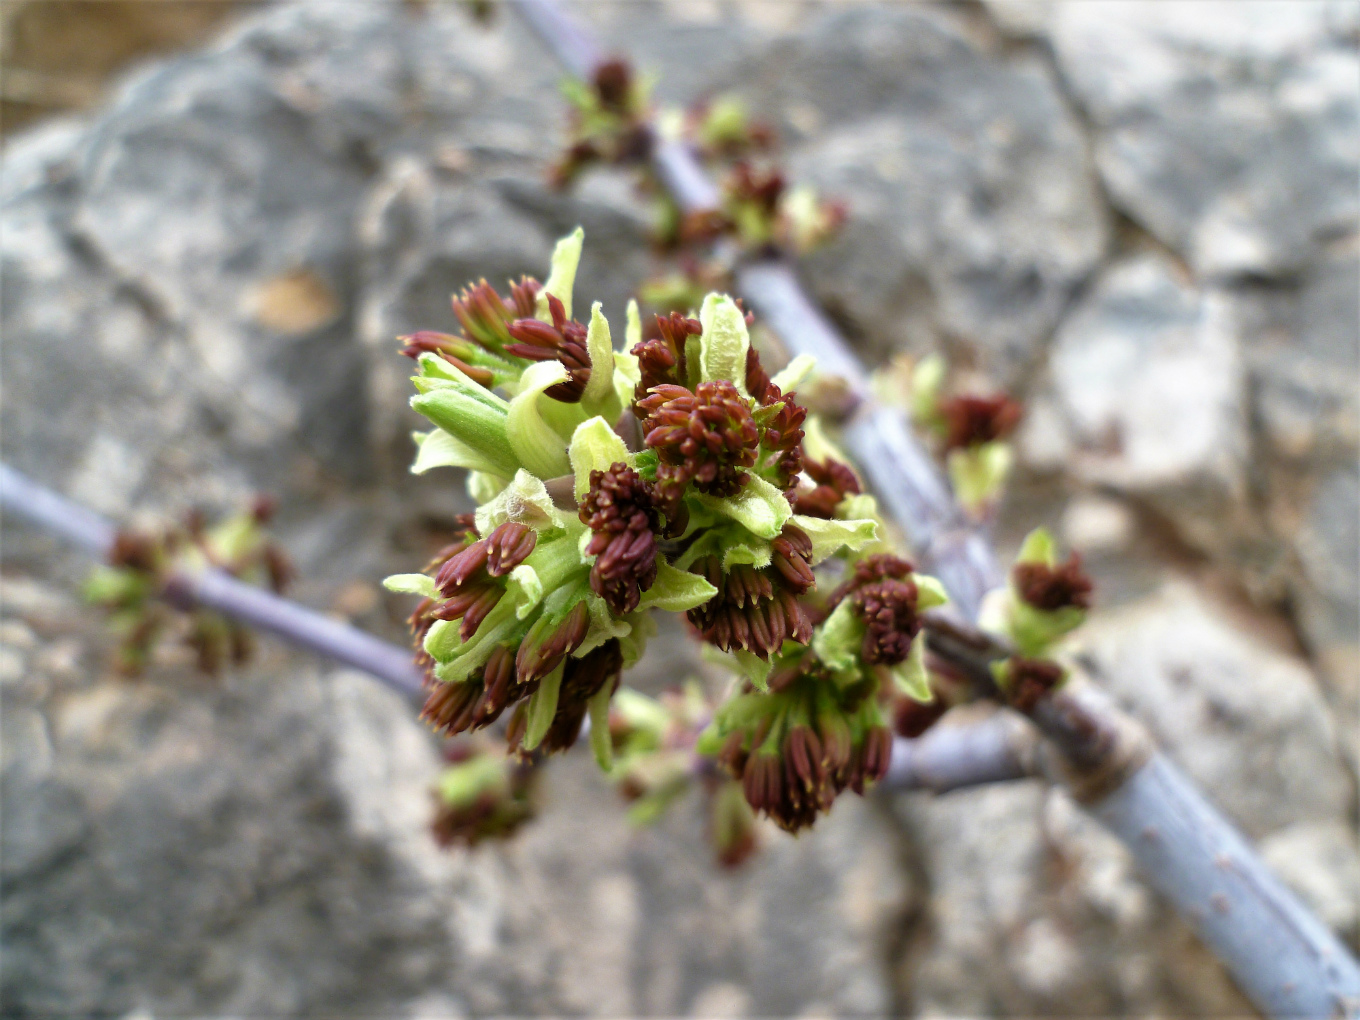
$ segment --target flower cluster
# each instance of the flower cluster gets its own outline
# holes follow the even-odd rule
[[[946,364],[937,354],[902,368],[903,381],[886,384],[892,390],[903,390],[914,422],[936,436],[959,504],[976,516],[983,516],[997,503],[1012,468],[1013,454],[1008,440],[1021,420],[1024,407],[1004,393],[962,391],[945,394]],[[900,391],[887,396],[901,398]]]
[[[268,497],[257,497],[249,510],[210,528],[199,512],[190,513],[182,524],[153,531],[120,531],[115,538],[108,565],[95,569],[84,586],[87,600],[106,609],[119,639],[115,663],[120,672],[135,676],[144,669],[160,639],[174,632],[194,651],[200,670],[211,675],[218,673],[227,661],[240,664],[249,658],[252,648],[250,631],[229,617],[199,608],[181,616],[157,599],[174,573],[195,572],[210,566],[252,583],[262,584],[282,593],[294,573],[286,553],[266,534],[265,527],[276,509]]]
[[[1042,527],[1031,533],[1023,543],[1006,589],[992,593],[984,602],[981,621],[984,627],[1011,638],[1017,653],[992,667],[998,683],[1014,707],[1026,713],[1033,710],[1045,694],[1059,686],[1066,678],[1067,670],[1052,658],[1064,637],[1083,623],[1090,607],[1093,584],[1082,568],[1080,557],[1074,553],[1059,564],[1052,536]]]
[[[763,812],[790,830],[810,825],[846,787],[861,792],[887,769],[892,697],[928,699],[920,613],[943,600],[937,583],[879,550],[877,508],[795,398],[795,389],[813,366],[801,358],[771,377],[750,345],[748,315],[726,295],[709,294],[696,314],[659,316],[646,340],[635,304],[628,309],[626,350],[614,350],[609,324],[596,303],[587,326],[571,320],[572,289],[582,236],[579,231],[559,243],[546,284],[521,279],[506,300],[481,283],[455,302],[461,334],[406,341],[419,369],[412,406],[436,427],[419,436],[415,472],[451,465],[467,469],[477,507],[458,538],[418,573],[388,578],[388,588],[421,596],[410,622],[430,689],[423,717],[447,734],[482,729],[506,715],[510,751],[524,758],[565,749],[588,727],[597,758],[642,802],[657,804],[690,783],[695,736],[733,777],[715,783],[713,828],[727,858],[737,859],[750,847],[750,811]],[[703,641],[741,678],[731,697],[691,725],[688,748],[633,748],[614,762],[611,703],[638,704],[619,682],[646,645],[653,609],[685,614]],[[847,579],[829,599],[817,591],[822,564]]]
[[[820,200],[811,187],[788,188],[781,172],[768,161],[778,141],[772,127],[751,119],[741,102],[727,95],[697,103],[688,110],[662,110],[654,117],[650,102],[651,83],[639,76],[627,62],[613,57],[598,64],[587,82],[570,80],[562,85],[570,105],[571,121],[567,148],[552,169],[550,178],[559,188],[575,180],[586,168],[597,165],[631,165],[640,169],[639,189],[653,197],[658,205],[655,237],[660,247],[672,250],[729,236],[748,250],[773,246],[800,253],[812,251],[836,233],[847,218],[843,203]],[[721,177],[719,206],[685,215],[665,194],[647,164],[658,142],[685,145]]]
[[[737,161],[720,182],[721,203],[718,209],[694,212],[680,224],[680,238],[684,241],[708,241],[720,236],[731,236],[745,248],[753,250],[772,247],[805,254],[821,246],[838,232],[847,218],[847,208],[842,202],[822,200],[809,185],[790,189],[779,169],[742,159]]]
[[[431,828],[436,843],[445,847],[456,844],[474,846],[487,839],[506,839],[537,813],[535,770],[489,748],[463,744],[451,745],[446,754],[448,765],[441,774],[434,790],[435,813]]]
[[[570,78],[562,86],[571,107],[570,141],[564,155],[552,169],[551,178],[556,185],[565,187],[590,165],[640,162],[647,158],[652,144],[650,124],[650,82],[639,78],[626,60],[612,58],[599,63],[586,84]]]

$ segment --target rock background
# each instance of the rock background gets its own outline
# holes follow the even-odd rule
[[[840,241],[805,264],[807,280],[870,358],[939,348],[1014,386],[1030,402],[1019,479],[998,531],[1004,554],[1033,523],[1050,522],[1089,557],[1102,602],[1085,640],[1095,670],[1345,938],[1360,936],[1356,785],[1360,744],[1357,180],[1360,4],[991,3],[967,7],[688,3],[583,5],[578,11],[661,75],[663,101],[734,88],[784,131],[793,172],[848,199],[853,219]],[[438,750],[405,704],[372,683],[268,642],[256,664],[212,683],[169,654],[140,682],[112,677],[100,624],[71,594],[87,566],[38,534],[6,526],[1,625],[3,1014],[450,1016],[543,1013],[594,1015],[1230,1015],[1250,1012],[1219,966],[1141,882],[1124,851],[1059,792],[1033,783],[930,798],[846,799],[811,836],[769,839],[755,864],[734,875],[710,867],[695,806],[635,832],[582,754],[554,764],[547,814],[512,845],[446,855],[425,834]],[[410,328],[448,326],[447,293],[470,278],[541,271],[553,238],[580,222],[589,236],[580,285],[614,314],[650,267],[645,216],[624,177],[600,173],[566,196],[541,184],[560,116],[555,65],[506,11],[483,28],[455,4],[372,2],[269,7],[205,50],[142,68],[89,120],[49,122],[11,140],[0,165],[4,459],[117,518],[231,503],[258,488],[282,497],[281,533],[306,577],[297,596],[395,638],[402,609],[373,583],[416,560],[465,500],[456,481],[409,477],[405,372],[391,337]],[[656,690],[694,659],[681,634],[668,632],[636,683]]]

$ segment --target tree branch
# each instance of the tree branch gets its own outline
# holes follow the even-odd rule
[[[1145,868],[1151,883],[1195,923],[1202,937],[1260,1009],[1278,1017],[1354,1015],[1360,1012],[1360,967],[1342,944],[1265,867],[1243,838],[1173,764],[1155,751],[1145,730],[1087,684],[1074,681],[1043,699],[1029,717],[1062,755],[1056,766],[1080,801],[1126,843]],[[945,481],[899,413],[873,404],[864,372],[847,343],[810,300],[787,263],[769,259],[737,267],[736,287],[793,352],[813,354],[825,371],[843,378],[854,413],[844,429],[846,443],[928,570],[940,578],[967,619],[974,620],[983,595],[1003,577],[986,537],[961,515]],[[584,28],[573,23],[552,0],[510,1],[572,72],[586,76],[604,49]],[[653,145],[653,168],[676,202],[686,211],[711,207],[718,195],[695,156],[680,144]],[[933,650],[952,639],[931,634]]]
[[[179,609],[201,606],[220,612],[260,630],[269,632],[331,659],[370,673],[405,695],[417,696],[424,686],[409,649],[391,645],[332,618],[241,581],[220,570],[210,568],[196,573],[180,572],[171,575],[161,596]],[[117,530],[109,521],[41,486],[6,465],[0,464],[0,507],[62,537],[102,560],[107,558]]]

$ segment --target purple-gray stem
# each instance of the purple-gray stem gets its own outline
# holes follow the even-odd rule
[[[171,575],[162,597],[178,606],[197,605],[224,613],[237,620],[375,676],[404,694],[415,696],[421,692],[422,680],[410,650],[384,642],[337,620],[239,580],[222,571],[212,568],[197,572],[181,572]],[[102,517],[36,483],[6,465],[0,464],[0,507],[62,537],[101,560],[108,557],[117,529]]]

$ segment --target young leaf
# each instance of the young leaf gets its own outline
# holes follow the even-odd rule
[[[857,552],[876,541],[878,528],[877,522],[869,519],[853,520],[830,520],[796,515],[791,519],[793,524],[805,532],[811,538],[813,549],[810,563],[815,566],[842,549]]]
[[[812,646],[817,655],[828,668],[837,672],[852,668],[856,663],[864,638],[864,624],[856,614],[851,599],[844,599],[814,633]]]
[[[433,579],[424,574],[395,574],[384,579],[383,586],[388,590],[396,593],[413,594],[420,595],[427,598],[436,598],[439,593],[434,583]]]
[[[573,434],[568,453],[570,464],[575,477],[574,493],[578,501],[584,498],[589,491],[591,471],[606,471],[615,463],[632,464],[632,458],[623,441],[613,430],[603,417],[596,416],[580,424]]]
[[[642,594],[638,610],[658,609],[669,612],[683,612],[706,603],[718,593],[716,588],[700,575],[676,568],[666,563],[664,559],[657,559],[657,575],[651,587]]]
[[[1050,532],[1043,526],[1031,531],[1024,540],[1017,556],[1016,563],[1037,563],[1053,568],[1057,562],[1056,544]]]
[[[771,381],[785,394],[795,390],[812,372],[816,366],[816,358],[809,354],[801,354],[794,358],[781,370],[774,375]]]
[[[565,523],[564,517],[555,507],[543,481],[521,468],[503,491],[488,503],[478,508],[475,518],[478,534],[487,535],[499,525],[508,522],[523,524],[541,533],[562,528]]]
[[[572,317],[572,297],[575,278],[582,250],[584,235],[583,229],[578,226],[573,232],[557,242],[552,255],[550,274],[537,298],[536,317],[543,322],[552,322],[546,297],[550,294],[561,301],[567,319]]]
[[[730,380],[743,395],[748,395],[745,386],[746,363],[750,344],[749,335],[743,312],[729,296],[711,293],[704,300],[700,313],[700,320],[703,330],[700,339],[700,377],[702,381]]]
[[[929,678],[925,663],[925,647],[926,635],[923,628],[913,639],[908,658],[891,669],[894,685],[898,692],[921,704],[933,701],[934,695],[929,683]]]
[[[565,444],[554,429],[545,421],[538,404],[543,391],[567,379],[567,369],[559,361],[543,361],[532,365],[524,371],[519,392],[510,403],[505,423],[505,433],[514,456],[535,475],[545,479],[568,473],[570,466]]]
[[[531,750],[537,747],[547,733],[556,712],[565,664],[564,659],[548,676],[543,678],[538,689],[530,699],[527,709],[527,724],[522,743],[525,750]]]
[[[612,684],[607,682],[588,701],[588,710],[590,722],[590,744],[597,763],[601,769],[607,773],[613,768],[613,749],[608,719],[610,702],[613,693]]]
[[[699,494],[694,498],[698,504],[741,524],[758,537],[769,539],[777,537],[792,516],[792,511],[783,493],[772,484],[756,475],[751,474],[744,488],[735,496],[722,498]]]
[[[583,393],[581,403],[592,412],[605,413],[612,410],[612,417],[616,417],[622,408],[611,406],[614,393],[613,378],[614,366],[614,353],[609,325],[601,310],[601,303],[595,301],[587,334],[587,348],[591,363],[591,374]]]
[[[410,473],[419,475],[438,467],[456,467],[480,472],[493,474],[502,469],[502,465],[443,429],[435,429],[428,433],[412,432],[412,437],[418,448],[417,456],[410,469]]]
[[[918,593],[917,606],[918,610],[930,609],[947,603],[949,598],[946,590],[941,582],[933,576],[913,573],[912,580],[917,585]]]

